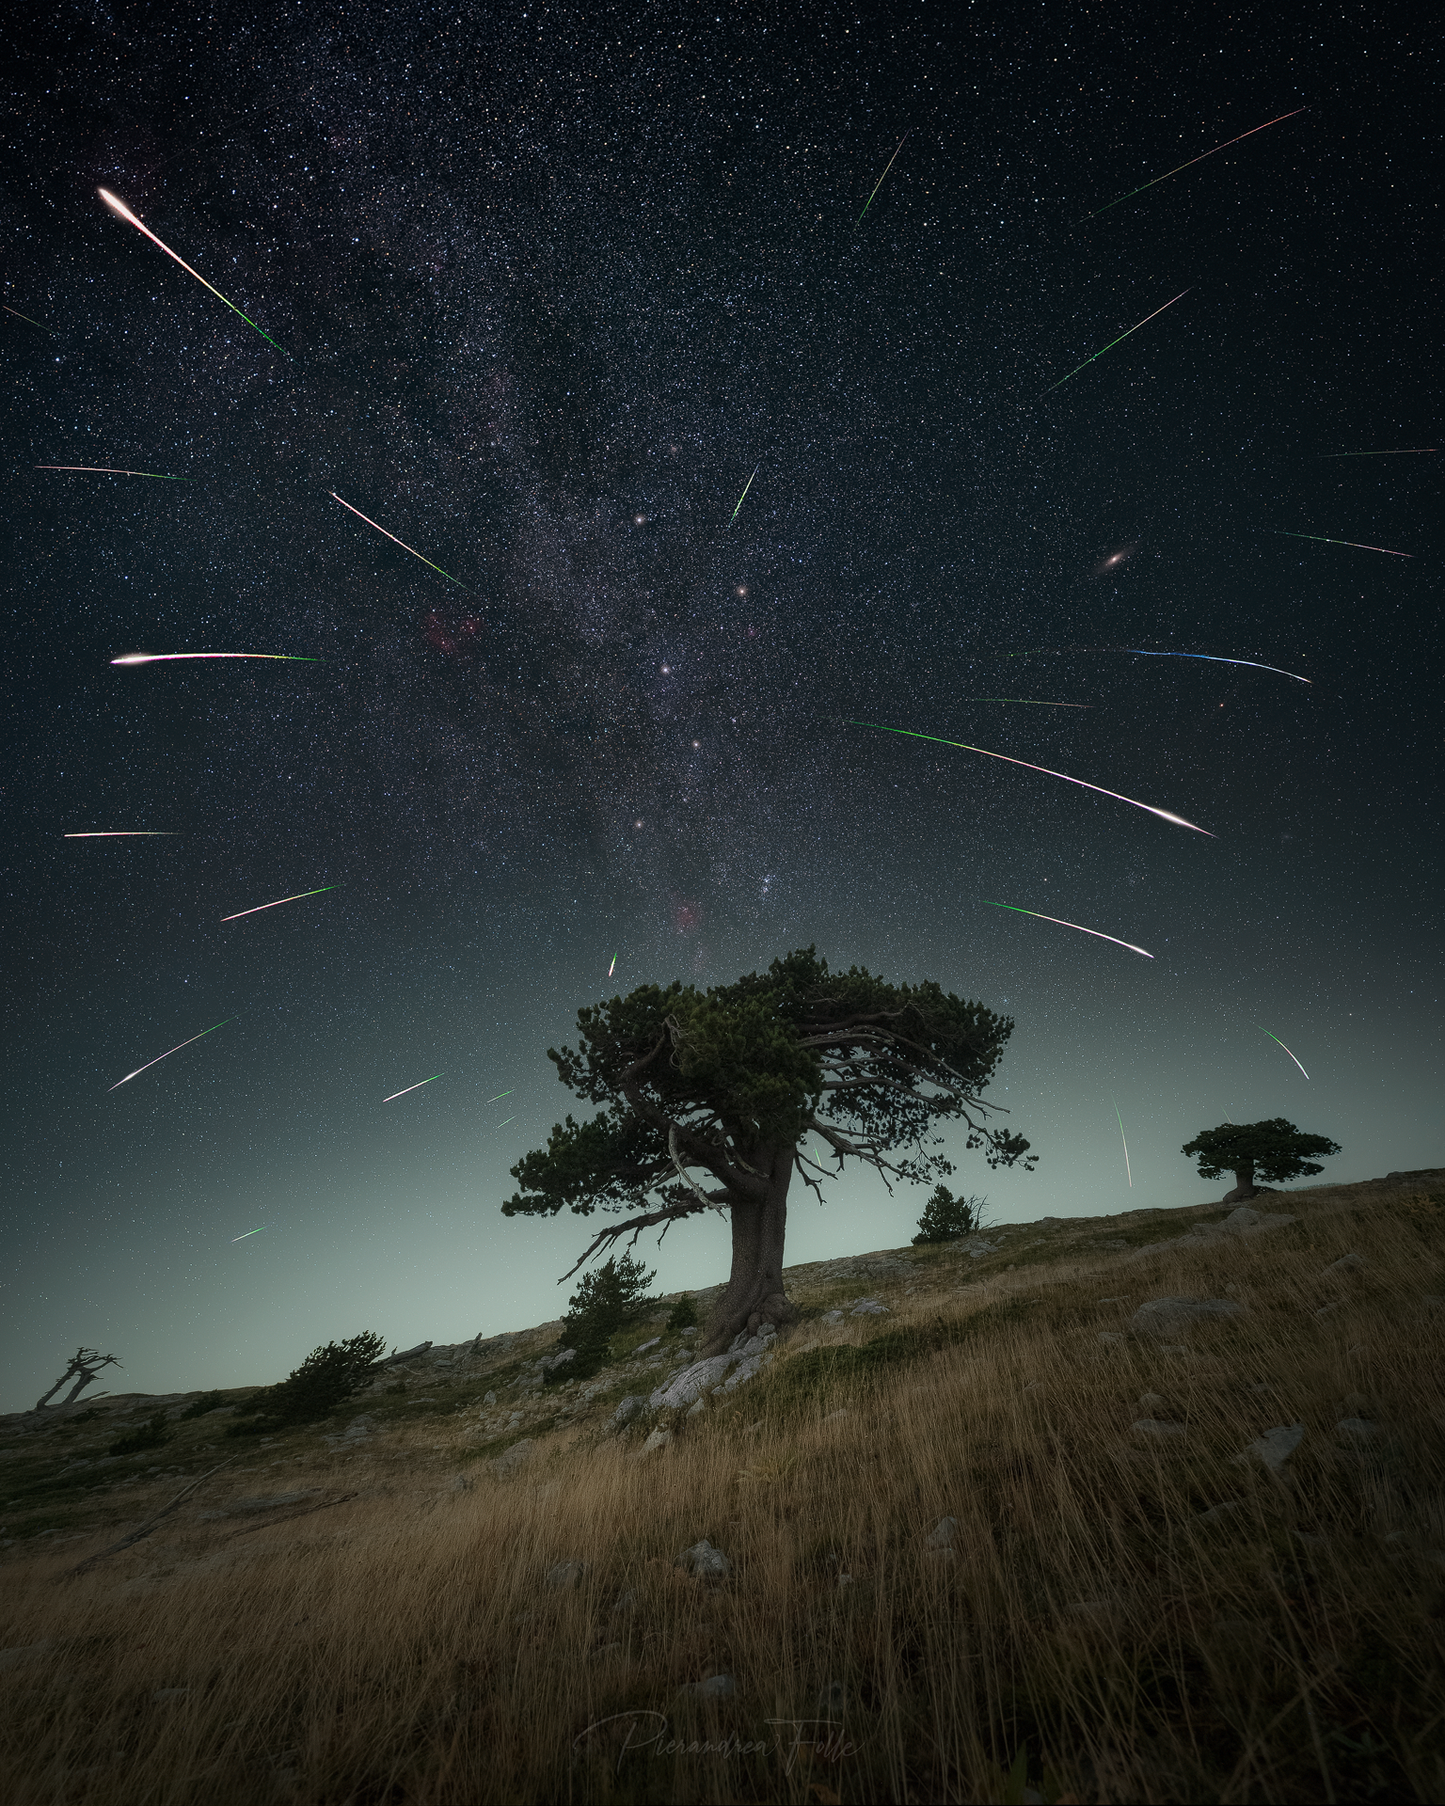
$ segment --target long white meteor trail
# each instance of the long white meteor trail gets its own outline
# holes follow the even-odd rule
[[[224,923],[244,916],[317,894],[337,888],[337,885],[323,887],[304,893],[300,893],[240,912],[221,919]]]
[[[1124,649],[1132,655],[1165,658],[1188,658],[1210,662],[1219,662],[1259,669],[1289,677],[1308,686],[1313,681],[1283,669],[1256,662],[1213,655],[1164,651],[1151,651],[1143,649]]]
[[[174,837],[174,831],[156,831],[130,830],[128,831],[94,831],[67,833],[62,837],[69,838],[147,837]]]
[[[126,1083],[185,1046],[213,1032],[233,1019],[226,1019],[195,1036],[191,1037],[127,1075],[120,1081],[108,1089],[111,1091]]]
[[[1258,1025],[1264,1033],[1284,1050],[1305,1077],[1309,1080],[1309,1075],[1300,1062],[1280,1039],[1270,1031],[1263,1029],[1262,1025]]]
[[[946,745],[974,752],[1061,779],[1075,785],[1129,804],[1168,822],[1212,838],[1212,834],[1176,814],[1054,770],[964,743],[954,742],[939,736],[928,735],[878,724],[849,720],[848,724]]]
[[[443,1074],[439,1073],[426,1080],[418,1082],[382,1100],[383,1103],[393,1101],[397,1098],[433,1082]]]
[[[197,652],[191,653],[155,654],[135,653],[111,659],[110,664],[120,666],[135,666],[152,662],[167,662],[181,660],[231,659],[259,659],[286,662],[322,662],[317,659],[298,655],[280,655],[234,652]]]
[[[1155,956],[1140,947],[1119,939],[1065,920],[1015,906],[984,900],[989,906],[1002,908],[1018,913],[1022,913],[1079,931],[1095,937],[1104,939],[1152,960]]]
[[[289,356],[270,336],[165,244],[115,195],[103,188],[97,191],[107,206],[119,217],[131,224],[175,261],[277,350]]]

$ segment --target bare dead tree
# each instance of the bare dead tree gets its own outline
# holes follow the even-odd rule
[[[66,1370],[50,1389],[37,1402],[35,1410],[46,1408],[51,1398],[70,1380],[76,1380],[72,1390],[60,1403],[59,1409],[74,1402],[83,1390],[97,1378],[105,1366],[112,1364],[121,1365],[114,1354],[101,1355],[98,1350],[81,1347],[70,1360]]]

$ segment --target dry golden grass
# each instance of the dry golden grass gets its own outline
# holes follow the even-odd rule
[[[7,1563],[2,1644],[45,1647],[0,1671],[9,1806],[66,1801],[225,1805],[635,1801],[1389,1801],[1445,1798],[1445,1459],[1440,1324],[1421,1295],[1445,1290],[1445,1213],[1394,1189],[1342,1186],[1293,1195],[1302,1223],[1251,1241],[1034,1265],[961,1295],[941,1259],[888,1317],[806,1327],[730,1410],[694,1418],[660,1454],[619,1439],[562,1448],[504,1481],[477,1464],[469,1491],[406,1482],[447,1429],[409,1425],[390,1469],[317,1458],[290,1471],[341,1492],[370,1472],[368,1495],[267,1530],[181,1513],[148,1541],[77,1576],[65,1570],[116,1533]],[[1195,1328],[1183,1354],[1135,1339],[1101,1343],[1147,1297],[1222,1296],[1232,1286],[1248,1314]],[[1282,1477],[1236,1456],[1266,1429],[1300,1422],[1305,1435]],[[677,1567],[679,1551],[705,1537],[730,1559],[728,1579],[699,1581]],[[734,1696],[698,1702],[678,1690],[719,1673],[735,1677]],[[1141,1416],[1181,1423],[1186,1434],[1157,1441],[1130,1427]],[[1354,1279],[1323,1278],[1324,1266],[1355,1249],[1367,1263]],[[1362,1416],[1382,1427],[1361,1449],[1334,1428]],[[889,1361],[831,1354],[888,1335]],[[549,1569],[584,1562],[579,1585],[548,1586]],[[956,1519],[951,1553],[928,1541],[942,1518]]]

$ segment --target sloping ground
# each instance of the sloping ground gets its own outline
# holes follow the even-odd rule
[[[945,1248],[891,1250],[788,1270],[804,1319],[744,1384],[669,1410],[649,1405],[691,1362],[687,1339],[639,1325],[617,1363],[585,1382],[544,1383],[559,1325],[429,1352],[386,1374],[333,1423],[258,1441],[226,1439],[227,1412],[183,1417],[196,1395],[121,1399],[0,1423],[6,1598],[0,1629],[7,1800],[287,1802],[638,1800],[1377,1800],[1445,1798],[1445,1439],[1440,1338],[1445,1305],[1445,1170],[1263,1196],[1244,1217],[1218,1206],[1006,1227]],[[169,1441],[130,1457],[106,1457],[111,1441],[164,1408]],[[131,1548],[100,1555],[220,1462],[227,1462]]]

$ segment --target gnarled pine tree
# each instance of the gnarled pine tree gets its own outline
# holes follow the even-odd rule
[[[590,1121],[557,1124],[545,1148],[528,1154],[511,1170],[522,1188],[501,1207],[505,1215],[631,1211],[627,1219],[600,1231],[571,1271],[618,1238],[714,1209],[731,1216],[732,1273],[707,1325],[701,1353],[723,1352],[740,1330],[796,1320],[782,1280],[788,1190],[795,1171],[822,1198],[820,1179],[856,1160],[902,1182],[921,1183],[953,1171],[935,1129],[951,1120],[966,1124],[966,1147],[985,1149],[990,1166],[1035,1163],[1022,1136],[988,1126],[982,1097],[1014,1024],[934,984],[893,985],[858,968],[834,975],[811,946],[774,961],[768,970],[704,992],[685,985],[649,986],[578,1012],[579,1047],[548,1051],[564,1085],[600,1110]]]

